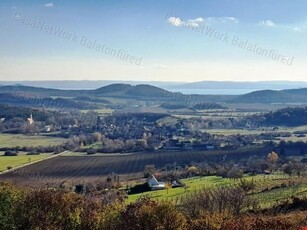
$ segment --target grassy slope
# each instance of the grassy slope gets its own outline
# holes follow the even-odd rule
[[[254,180],[256,184],[256,187],[252,196],[258,198],[262,207],[269,207],[277,201],[285,200],[289,198],[293,195],[299,196],[306,195],[307,191],[307,180],[301,184],[296,186],[291,187],[281,188],[270,190],[263,192],[263,190],[267,188],[271,188],[279,185],[283,183],[287,184],[290,178],[289,178],[284,175],[275,174],[277,175],[269,175],[245,176],[245,180]],[[141,194],[137,194],[129,195],[127,201],[128,203],[132,202],[136,200],[140,197],[144,195],[149,195],[154,199],[175,201],[181,197],[192,193],[198,190],[205,188],[210,188],[218,186],[232,186],[237,185],[238,181],[231,180],[223,178],[216,176],[210,176],[206,177],[198,177],[181,180],[189,187],[185,190],[184,188],[175,188],[167,190],[163,190],[146,192]],[[290,180],[302,180],[295,177]]]
[[[27,155],[11,156],[3,156],[4,152],[0,152],[0,172],[7,170],[7,167],[10,166],[14,168],[14,167],[29,163],[34,162],[38,160],[44,159],[50,156],[50,154],[31,155]]]
[[[18,146],[23,147],[31,147],[31,146],[35,147],[40,146],[57,145],[62,143],[66,140],[63,138],[58,138],[42,136],[29,136],[23,135],[17,134],[19,135],[4,134],[0,134],[0,146],[1,148],[6,147],[14,147]]]

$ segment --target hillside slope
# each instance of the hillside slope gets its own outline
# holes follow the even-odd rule
[[[239,96],[235,98],[228,101],[228,102],[233,103],[307,103],[307,88],[303,88],[301,89],[281,90],[282,91],[269,90],[265,90],[257,91]]]

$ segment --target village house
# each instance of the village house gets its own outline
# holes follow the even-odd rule
[[[163,182],[158,182],[158,181],[153,174],[148,180],[148,184],[152,191],[153,190],[163,190],[165,187],[165,183]]]

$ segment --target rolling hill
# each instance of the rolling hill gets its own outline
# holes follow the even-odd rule
[[[280,90],[281,91],[271,90],[265,90],[257,91],[239,96],[235,98],[228,101],[226,102],[233,103],[271,103],[269,104],[276,103],[307,103],[307,88],[302,88],[302,89]]]
[[[168,102],[178,102],[185,105],[192,106],[196,104],[208,103],[210,99],[203,95],[186,95],[179,93],[174,93],[152,85],[133,85],[120,83],[101,87],[94,90],[64,90],[18,85],[0,87],[0,103],[24,105],[29,106],[32,104],[37,104],[41,105],[43,102],[49,105],[56,105],[60,104],[62,107],[69,108],[89,109],[100,108],[104,106],[112,104],[112,100],[115,103],[127,104],[126,100],[130,100],[148,102],[155,102],[156,104]],[[224,97],[225,99],[229,99],[228,97]],[[216,103],[214,101],[210,103]],[[116,99],[115,101],[111,99]]]

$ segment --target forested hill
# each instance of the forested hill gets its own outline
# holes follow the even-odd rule
[[[249,116],[242,118],[243,124],[243,125],[248,124],[246,123],[251,124],[256,127],[261,126],[272,126],[270,127],[279,126],[291,127],[307,125],[307,106],[305,107],[290,107],[278,110],[266,113]]]
[[[264,117],[264,123],[265,125],[278,126],[296,126],[307,125],[307,107],[302,107],[304,108],[287,108],[275,111],[276,112],[270,112],[265,114]]]
[[[212,97],[208,97],[201,95],[186,95],[179,93],[174,93],[155,86],[148,85],[112,84],[107,86],[101,87],[94,90],[63,90],[18,85],[10,86],[0,86],[0,103],[15,104],[23,105],[31,100],[39,98],[44,101],[48,101],[48,104],[60,104],[64,107],[73,108],[95,108],[97,103],[110,104],[109,98],[131,99],[143,101],[160,102],[180,102],[180,104],[200,104],[208,102],[211,102]],[[222,97],[217,97],[219,101]],[[27,106],[30,105],[28,102]]]
[[[114,84],[106,86],[93,90],[64,90],[45,88],[26,86],[19,85],[9,86],[0,86],[0,94],[24,95],[31,95],[43,97],[51,97],[49,96],[58,97],[65,97],[88,96],[98,96],[121,97],[140,97],[138,96],[146,97],[150,97],[163,98],[170,97],[173,93],[167,91],[157,87],[149,85],[139,85],[133,86],[129,84]]]
[[[18,85],[10,86],[0,86],[0,96],[2,95],[2,99],[0,98],[0,103],[5,102],[3,98],[4,93],[7,100],[16,100],[16,97],[21,98],[37,97],[44,98],[60,98],[70,100],[80,98],[88,98],[91,102],[99,100],[110,98],[132,99],[149,101],[172,102],[180,102],[184,104],[195,104],[223,102],[226,103],[265,103],[269,104],[274,103],[307,103],[307,88],[275,91],[277,90],[263,90],[237,96],[233,95],[187,95],[180,93],[174,93],[152,85],[132,85],[119,83],[121,84],[113,84],[95,89],[96,90],[63,90]],[[74,107],[73,102],[69,101],[64,101],[63,104],[71,104],[67,107]]]
[[[269,90],[265,90],[257,91],[239,96],[235,98],[228,101],[228,102],[235,103],[307,103],[307,88],[302,88],[302,89],[280,90],[281,91]]]

